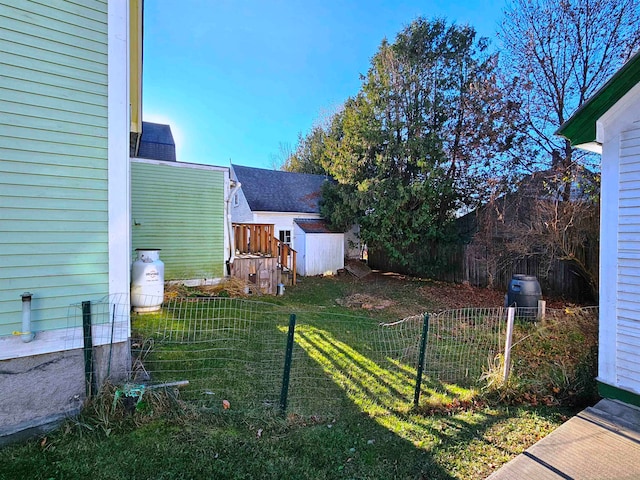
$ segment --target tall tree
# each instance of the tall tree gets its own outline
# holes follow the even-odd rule
[[[568,140],[555,136],[554,132],[610,78],[640,45],[640,9],[638,0],[514,0],[506,11],[502,30],[504,70],[513,74],[519,86],[517,100],[522,106],[520,111],[532,154],[522,159],[531,171],[542,170],[541,175],[545,180],[535,195],[527,198],[526,214],[501,227],[508,234],[506,243],[498,255],[512,260],[536,256],[543,267],[542,275],[557,261],[569,262],[575,273],[585,280],[593,297],[597,298],[598,287],[597,262],[584,256],[584,252],[597,250],[598,228],[599,157],[573,149]],[[507,218],[503,211],[499,218]]]
[[[430,21],[420,18],[401,31],[393,44],[385,40],[374,57],[359,94],[345,104],[343,111],[336,115],[323,142],[322,167],[338,181],[326,193],[324,212],[336,223],[359,222],[363,241],[385,251],[394,260],[413,269],[411,251],[442,240],[450,233],[451,222],[457,210],[478,201],[476,193],[482,181],[492,176],[496,160],[506,153],[517,139],[513,125],[517,104],[506,101],[496,76],[497,57],[488,53],[487,39],[478,39],[470,26],[449,25],[443,20]]]
[[[282,165],[281,169],[286,171],[303,173],[318,174],[324,174],[326,173],[323,167],[323,160],[325,153],[325,140],[329,134],[323,126],[318,124],[313,126],[310,132],[305,136],[299,135],[297,145],[295,151],[291,152]]]
[[[576,152],[567,140],[555,136],[554,132],[621,66],[640,45],[640,12],[638,0],[513,0],[511,6],[506,9],[502,32],[504,69],[516,76],[520,85],[518,102],[523,106],[521,111],[530,141],[539,151],[530,159],[534,161],[533,170],[551,166],[557,167],[567,186],[562,188],[566,200],[569,196],[573,167],[584,162],[597,162],[597,158]]]

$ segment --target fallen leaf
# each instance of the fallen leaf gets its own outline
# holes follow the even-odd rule
[[[230,402],[227,400],[223,400],[222,403],[224,409],[226,410],[230,408]]]

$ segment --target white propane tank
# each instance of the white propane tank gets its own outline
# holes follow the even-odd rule
[[[136,313],[151,312],[159,310],[163,302],[164,294],[164,263],[160,260],[159,255],[160,249],[136,249],[137,257],[132,266],[131,279],[131,304]]]

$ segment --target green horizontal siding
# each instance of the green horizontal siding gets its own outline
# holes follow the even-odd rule
[[[62,255],[55,253],[20,254],[12,255],[4,264],[2,268],[21,268],[26,272],[32,269],[32,274],[41,274],[37,270],[52,267],[68,270],[71,266],[76,272],[79,264],[84,270],[91,268],[95,265],[101,269],[108,260],[106,252],[99,253],[93,252],[83,252],[77,250],[69,254]]]
[[[31,211],[25,215],[33,215],[33,210],[44,209],[50,213],[54,210],[66,211],[73,210],[89,212],[105,212],[104,199],[100,198],[102,196],[102,192],[96,190],[87,192],[90,193],[84,198],[78,198],[76,189],[51,188],[49,196],[49,201],[46,205],[42,205],[42,201],[29,193],[38,191],[38,187],[20,187],[12,185],[6,188],[5,195],[0,196],[0,202],[3,201],[2,197],[9,196],[15,192],[14,197],[20,197],[20,207],[25,211]],[[13,215],[9,211],[6,216]]]
[[[132,237],[133,248],[161,248],[161,258],[165,264],[165,280],[216,278],[224,277],[224,173],[220,171],[133,162],[131,171],[132,181]]]
[[[28,34],[15,31],[9,23],[5,22],[6,27],[0,34],[0,49],[7,43],[11,43],[14,47],[11,53],[16,56],[39,61],[45,60],[51,63],[63,65],[67,65],[70,58],[74,59],[77,68],[91,72],[95,70],[93,63],[99,63],[106,51],[106,46],[102,47],[95,42],[88,41],[82,38],[75,38],[69,40],[75,40],[76,44],[66,44],[60,43],[50,38],[39,38],[38,47],[37,49],[30,43],[34,37]],[[97,46],[99,50],[94,49]]]
[[[20,168],[24,168],[23,164],[28,162],[29,165],[34,167],[32,171],[40,172],[48,166],[70,166],[76,168],[89,168],[102,170],[104,158],[83,158],[82,165],[78,165],[77,159],[63,154],[57,154],[49,152],[39,152],[31,151],[27,152],[20,150],[5,148],[3,152],[3,160],[8,163],[2,167],[6,170],[14,172],[18,171],[16,166],[7,162],[15,162],[19,164]]]
[[[84,251],[79,249],[75,243],[49,243],[45,253],[43,253],[42,244],[31,243],[26,245],[16,244],[3,244],[3,251],[9,258],[5,259],[3,265],[7,266],[16,261],[13,259],[27,257],[36,258],[41,255],[46,255],[67,256],[72,257],[79,254],[84,254]],[[103,250],[96,246],[91,246],[91,252],[93,255],[108,254],[108,245],[101,243]]]
[[[54,89],[39,85],[30,90],[19,90],[4,88],[0,91],[0,101],[5,101],[26,107],[32,106],[40,108],[45,108],[94,117],[99,117],[105,114],[97,105],[91,105],[81,101],[74,99],[70,91],[70,96],[66,98],[61,97]],[[19,82],[25,85],[29,85],[29,82]],[[106,99],[105,95],[102,99]]]
[[[47,119],[40,117],[27,117],[23,115],[10,113],[4,113],[5,121],[13,126],[17,133],[22,129],[37,130],[50,135],[63,133],[67,135],[75,135],[82,144],[94,146],[97,140],[106,137],[107,131],[104,127],[52,119]],[[100,141],[99,145],[103,145]]]
[[[10,101],[5,101],[0,98],[0,110],[4,113],[13,113],[19,115],[23,115],[28,118],[45,118],[51,121],[60,121],[75,125],[85,125],[96,128],[104,128],[105,125],[101,117],[96,117],[88,115],[83,112],[72,112],[61,110],[58,108],[53,108],[43,107],[42,105],[26,104],[19,103],[25,99],[19,98],[15,98]]]
[[[103,231],[105,223],[108,221],[107,212],[103,210],[92,210],[84,208],[71,209],[66,207],[64,210],[58,209],[52,209],[47,205],[47,215],[46,222],[54,222],[60,224],[65,224],[71,221],[84,232],[95,230],[95,225],[99,225],[99,231]],[[12,209],[7,211],[5,217],[0,222],[7,222],[5,231],[24,231],[23,222],[43,222],[41,212],[33,208],[24,208],[21,204],[21,208]],[[41,227],[33,226],[26,226],[29,232]],[[85,207],[84,202],[82,202],[82,207]],[[38,199],[28,199],[34,201]]]
[[[39,296],[35,295],[32,299],[32,329],[37,332],[46,330],[65,329],[74,326],[70,323],[69,314],[73,304],[78,303],[78,296],[70,292],[68,286],[65,290],[52,291],[45,296]],[[10,312],[0,314],[0,324],[4,335],[10,335],[16,331],[20,331],[21,327],[21,322],[14,323],[14,315]],[[5,310],[3,307],[10,306],[13,302],[4,302],[0,301],[0,309]],[[79,288],[91,288],[90,283],[76,286]],[[92,296],[86,299],[94,299],[98,297]],[[89,275],[86,280],[90,280]]]
[[[67,13],[87,19],[91,19],[100,23],[100,27],[102,28],[104,16],[107,12],[107,2],[100,0],[74,0],[56,4],[55,8]],[[53,4],[48,0],[30,0],[33,2],[50,8]]]
[[[8,20],[15,19],[26,26],[18,28],[20,32],[31,25],[38,27],[38,32],[32,32],[32,37],[38,39],[47,38],[50,31],[67,32],[69,36],[83,39],[87,38],[101,43],[107,32],[106,12],[106,2],[98,0],[83,0],[82,4],[88,7],[86,11],[69,9],[74,3],[61,0],[57,0],[49,2],[37,2],[29,0],[4,0],[0,5],[0,16]],[[76,6],[80,5],[75,1]]]
[[[78,69],[74,69],[73,65],[67,65],[52,63],[38,63],[29,58],[16,55],[9,51],[7,52],[3,51],[2,56],[4,63],[3,68],[21,69],[21,73],[16,74],[14,78],[24,78],[28,79],[34,77],[27,77],[27,75],[42,75],[42,81],[50,81],[50,77],[59,77],[56,81],[48,84],[55,85],[63,85],[66,83],[71,84],[70,90],[93,91],[102,84],[101,80],[102,76],[99,72]],[[83,88],[86,84],[94,85],[94,87]]]
[[[83,221],[79,218],[79,212],[72,212],[77,215],[68,215],[69,220],[53,221],[48,218],[41,218],[37,220],[22,220],[18,219],[0,220],[0,228],[3,232],[3,236],[10,241],[12,233],[24,234],[32,237],[40,233],[44,234],[63,233],[84,233],[82,234],[95,233],[102,234],[107,227],[107,222],[93,222]],[[5,239],[3,243],[8,242]]]
[[[0,335],[7,335],[21,327],[21,294],[27,290],[33,294],[32,315],[35,331],[68,327],[69,305],[85,300],[98,298],[108,294],[107,85],[107,1],[89,0],[74,2],[59,0],[48,1],[0,0],[0,54],[3,64],[0,85],[0,234]]]
[[[44,85],[36,81],[32,81],[20,79],[3,80],[3,91],[2,98],[6,100],[13,101],[24,104],[32,103],[41,106],[47,106],[68,111],[100,116],[102,112],[98,105],[103,101],[105,96],[104,92],[95,93],[69,90],[63,87],[48,85]],[[28,89],[29,94],[25,95],[23,92]],[[35,103],[36,98],[39,102]]]
[[[43,295],[33,289],[33,279],[24,277],[17,277],[11,281],[11,286],[14,292],[8,291],[3,291],[3,298],[16,298],[13,294],[17,292],[18,302],[20,302],[20,294],[27,291],[34,293],[34,298],[38,297],[38,300],[56,299],[62,295],[58,292],[64,292],[65,295],[70,295],[75,298],[73,303],[82,300],[94,299],[102,292],[92,287],[97,285],[101,290],[103,287],[102,282],[98,282],[99,279],[92,273],[74,273],[67,275],[57,272],[51,272],[52,274],[38,279],[37,287],[45,290],[48,295]],[[88,287],[95,291],[90,298],[84,298],[78,299],[75,292],[77,290],[85,292]],[[64,326],[64,322],[60,322],[61,326]],[[18,321],[16,325],[22,322]],[[52,292],[56,294],[48,294]]]
[[[97,248],[107,240],[102,232],[94,233],[81,231],[69,222],[69,230],[65,231],[49,231],[44,234],[40,232],[33,233],[28,231],[7,233],[2,235],[3,239],[0,243],[0,248],[4,249],[7,244],[30,244],[41,245],[44,249],[48,249],[48,246],[55,243],[68,243],[78,245],[78,248]],[[1,259],[0,265],[4,263],[4,259]],[[4,250],[2,255],[4,257]]]
[[[34,70],[28,67],[35,66],[26,59],[14,55],[9,59],[13,59],[13,63],[5,63],[3,66],[3,72],[8,77],[25,81],[31,81],[36,75],[40,82],[50,86],[64,88],[71,92],[76,91],[105,95],[107,88],[100,82],[101,76],[94,72],[80,72],[80,76],[85,76],[90,75],[90,78],[71,78],[63,74],[66,72],[72,72],[72,68],[51,64],[49,71],[38,70]]]
[[[83,189],[89,191],[106,189],[106,179],[100,178],[104,175],[97,175],[101,172],[97,169],[95,178],[85,178],[77,176],[33,175],[16,174],[5,172],[1,173],[3,177],[2,181],[7,184],[19,185],[27,187],[32,186],[46,188],[58,188]],[[78,161],[83,160],[78,157]],[[0,173],[2,171],[0,166]]]

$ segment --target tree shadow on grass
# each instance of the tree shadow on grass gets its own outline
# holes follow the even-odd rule
[[[493,435],[512,419],[513,413],[507,410],[491,409],[485,406],[478,408],[459,408],[467,403],[472,406],[475,392],[458,386],[445,384],[428,378],[423,379],[422,402],[419,408],[413,408],[414,379],[408,374],[409,369],[390,358],[373,358],[355,349],[325,330],[310,325],[299,325],[295,335],[297,344],[322,371],[325,381],[321,381],[317,375],[308,375],[314,379],[313,391],[318,392],[314,399],[293,389],[291,393],[307,400],[299,403],[323,413],[335,400],[343,400],[338,408],[344,409],[355,408],[367,421],[371,430],[377,430],[379,435],[394,436],[402,440],[399,444],[412,447],[404,453],[414,458],[418,451],[422,453],[423,464],[414,472],[418,478],[483,478],[499,464],[520,452],[491,439]],[[434,398],[445,405],[440,410],[425,408]],[[471,451],[479,457],[485,456],[492,460],[483,466],[482,461],[468,456]],[[446,407],[447,402],[458,407],[448,411]],[[434,410],[441,413],[428,414]],[[459,476],[462,469],[465,473]]]

